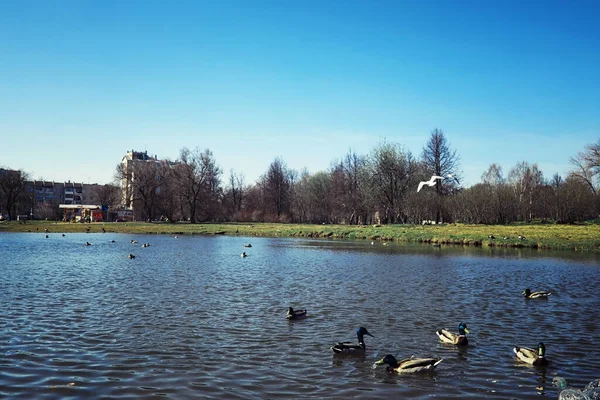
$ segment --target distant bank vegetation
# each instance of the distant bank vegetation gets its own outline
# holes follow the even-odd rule
[[[417,157],[400,144],[383,141],[363,156],[351,150],[340,159],[333,161],[329,170],[313,173],[289,169],[283,159],[276,158],[257,182],[247,185],[242,173],[231,171],[226,178],[210,150],[183,148],[177,161],[136,162],[130,199],[137,221],[202,222],[276,222],[300,224],[363,226],[405,224],[420,224],[424,221],[465,224],[511,224],[517,222],[542,221],[556,223],[574,223],[597,219],[600,214],[600,142],[586,146],[580,153],[570,158],[573,168],[567,176],[544,177],[537,164],[524,161],[516,164],[505,174],[500,166],[493,163],[482,173],[481,182],[466,188],[461,183],[460,156],[450,146],[443,131],[435,129]],[[31,197],[24,193],[22,183],[27,177],[26,172],[6,170],[0,174],[0,213],[11,219],[20,214],[30,214],[30,208],[38,218],[59,219],[58,207],[31,203]],[[125,171],[119,163],[115,175],[115,184],[105,186],[100,194],[100,202],[114,210],[122,206],[121,182],[131,177],[131,171]],[[428,180],[433,175],[446,177],[432,186],[426,186],[417,193],[419,182]],[[423,240],[454,240],[450,233],[441,237],[423,236]],[[363,236],[376,235],[371,232]]]
[[[450,224],[434,225],[344,225],[322,224],[252,223],[210,223],[206,224],[125,222],[119,223],[68,223],[44,221],[33,221],[21,224],[16,221],[0,222],[0,232],[28,232],[33,234],[48,235],[48,239],[59,238],[61,233],[67,234],[77,232],[101,233],[154,234],[186,235],[221,235],[253,237],[289,237],[335,239],[366,240],[378,245],[389,242],[401,242],[424,243],[434,245],[456,245],[494,247],[509,247],[600,252],[600,224],[594,223],[560,225],[535,222],[529,224],[489,225]]]

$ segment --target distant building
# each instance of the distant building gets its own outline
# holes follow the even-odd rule
[[[159,166],[166,165],[173,165],[176,163],[158,159],[157,155],[150,156],[147,151],[139,152],[132,149],[126,153],[121,162],[121,184],[122,206],[119,212],[119,218],[126,220],[145,220],[150,217],[145,215],[145,211],[140,207],[139,202],[135,197],[136,181],[136,172],[142,164],[155,163]],[[160,187],[156,189],[156,193],[159,193]]]
[[[54,219],[60,217],[58,209],[60,204],[74,205],[93,204],[99,204],[99,200],[98,196],[100,189],[103,185],[95,184],[87,184],[68,181],[66,182],[60,182],[40,180],[25,181],[25,191],[29,201],[25,208],[29,210],[28,214],[33,214],[34,218],[49,219]]]

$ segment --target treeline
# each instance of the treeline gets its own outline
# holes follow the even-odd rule
[[[232,171],[225,177],[210,149],[182,149],[176,161],[142,161],[134,163],[134,169],[126,170],[121,163],[117,165],[114,185],[105,185],[100,196],[102,203],[116,209],[122,205],[121,182],[134,181],[126,197],[131,201],[138,220],[155,220],[161,217],[170,221],[206,222],[211,221],[236,221],[356,224],[420,223],[424,221],[499,224],[538,219],[567,223],[598,218],[600,211],[600,196],[598,192],[600,173],[600,142],[586,146],[579,154],[571,158],[573,169],[565,178],[556,174],[547,180],[536,164],[521,162],[511,168],[506,175],[500,166],[492,164],[482,173],[481,182],[467,188],[461,186],[460,157],[450,146],[443,131],[435,129],[419,155],[415,155],[402,145],[383,141],[367,154],[362,155],[352,151],[332,163],[328,170],[315,173],[290,169],[281,157],[273,160],[264,174],[253,184],[246,184],[243,174]],[[428,180],[433,175],[445,177],[432,186],[425,186],[417,193],[419,182]]]

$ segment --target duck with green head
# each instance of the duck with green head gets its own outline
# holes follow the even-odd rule
[[[374,367],[383,364],[387,364],[387,372],[404,373],[413,373],[429,371],[433,370],[443,359],[441,358],[417,358],[413,357],[397,361],[393,355],[386,355],[385,357],[375,363]]]
[[[351,354],[361,355],[365,353],[366,349],[366,345],[364,341],[364,336],[367,335],[373,337],[373,335],[369,333],[367,329],[361,326],[357,331],[358,345],[351,342],[339,342],[329,348],[336,354],[342,354],[353,355]]]
[[[471,332],[468,331],[466,323],[461,322],[458,327],[458,334],[449,331],[444,329],[441,329],[435,332],[443,343],[453,344],[459,346],[468,346],[468,340],[466,334]]]
[[[528,288],[522,292],[522,293],[526,299],[546,298],[551,295],[551,292],[547,291],[537,291],[533,292]]]
[[[548,361],[545,357],[545,347],[544,343],[540,342],[537,348],[537,352],[535,349],[523,347],[514,347],[513,350],[518,360],[531,365],[538,366],[544,366],[548,365]]]
[[[289,320],[296,320],[305,318],[307,315],[307,311],[306,309],[302,310],[295,310],[291,307],[289,307],[288,310],[286,318]]]

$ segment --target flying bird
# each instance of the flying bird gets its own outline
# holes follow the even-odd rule
[[[430,179],[429,181],[423,181],[419,183],[417,191],[418,193],[424,185],[433,186],[436,184],[436,179],[444,179],[444,177],[440,176],[433,175]]]

